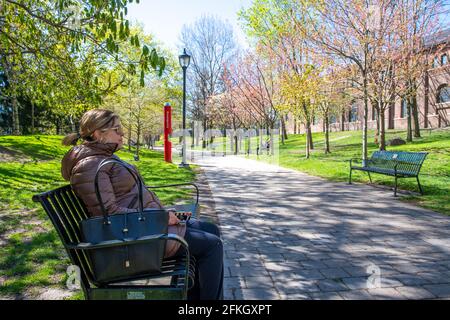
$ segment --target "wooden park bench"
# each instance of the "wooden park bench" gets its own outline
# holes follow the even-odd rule
[[[395,177],[394,196],[397,196],[397,182],[398,178],[416,178],[420,192],[423,196],[423,191],[419,179],[419,173],[423,163],[428,153],[424,152],[412,152],[390,151],[375,151],[372,155],[370,159],[358,166],[353,165],[354,160],[361,161],[358,159],[350,159],[350,167],[349,184],[352,184],[352,170],[358,170],[367,172],[371,183],[372,181],[370,173],[376,173]]]
[[[81,238],[80,221],[88,218],[87,209],[80,198],[76,196],[69,184],[54,190],[32,196],[34,202],[40,202],[55,228],[70,259],[71,263],[80,268],[80,286],[87,300],[102,300],[155,299],[159,300],[166,299],[187,299],[187,290],[193,286],[195,274],[195,262],[194,257],[190,255],[188,245],[184,239],[175,234],[164,234],[128,241],[110,241],[95,244],[87,243],[82,243]],[[179,241],[186,254],[179,257],[164,259],[160,273],[145,274],[118,282],[102,283],[95,283],[92,268],[86,251],[101,248],[107,248],[154,241],[169,240]],[[181,211],[191,211],[194,217],[197,211],[199,194],[197,186],[193,184],[177,184],[173,185],[147,187],[152,189],[177,186],[192,185],[196,188],[197,195],[195,204],[172,206]],[[170,279],[170,284],[161,284],[162,278]]]

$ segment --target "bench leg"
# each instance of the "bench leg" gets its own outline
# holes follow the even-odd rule
[[[421,195],[423,195],[423,190],[420,183],[418,176],[416,177],[418,185]]]
[[[395,182],[394,193],[394,197],[397,197],[397,188],[398,184],[397,181],[398,179],[396,175],[395,177]]]
[[[367,171],[369,178],[371,184],[372,182],[371,176],[369,171]]]

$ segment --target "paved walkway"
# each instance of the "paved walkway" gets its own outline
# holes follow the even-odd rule
[[[208,179],[218,213],[225,245],[225,299],[403,299],[450,298],[450,218],[394,199],[392,192],[360,184],[352,185],[331,182],[294,171],[240,158],[230,157],[212,157],[199,161]]]

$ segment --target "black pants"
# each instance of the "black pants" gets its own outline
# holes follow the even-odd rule
[[[184,237],[188,244],[190,253],[196,258],[196,270],[194,287],[188,291],[188,300],[223,300],[223,246],[221,241],[219,228],[215,224],[191,219],[187,224],[186,233]],[[176,255],[182,254],[185,251],[180,248]]]

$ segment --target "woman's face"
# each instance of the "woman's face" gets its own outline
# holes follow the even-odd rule
[[[93,134],[95,139],[103,143],[113,143],[118,144],[117,150],[121,149],[123,145],[123,135],[124,135],[120,121],[120,120],[116,119],[112,127],[103,129],[95,130],[94,134]]]

